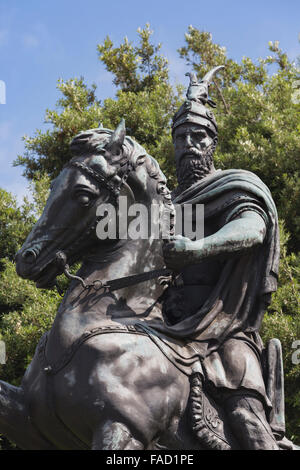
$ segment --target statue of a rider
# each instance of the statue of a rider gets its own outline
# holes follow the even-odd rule
[[[213,156],[218,140],[218,127],[213,113],[205,104],[215,105],[208,97],[208,90],[213,76],[221,67],[216,67],[199,82],[194,74],[190,74],[190,81],[186,100],[174,117],[172,129],[178,185],[173,192],[173,202],[177,204],[204,204],[204,239],[192,241],[183,234],[164,246],[164,256],[167,267],[178,273],[176,286],[169,287],[165,297],[164,313],[171,330],[183,337],[193,337],[201,360],[201,384],[225,412],[233,433],[243,449],[278,449],[285,440],[284,435],[284,414],[282,390],[274,390],[276,381],[282,380],[282,372],[279,342],[275,342],[267,354],[259,335],[262,318],[270,301],[271,293],[276,290],[279,258],[279,244],[277,212],[269,190],[257,176],[246,170],[215,170]],[[271,375],[277,374],[277,379],[272,381]]]

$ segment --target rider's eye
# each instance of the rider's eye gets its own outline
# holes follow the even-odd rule
[[[206,132],[202,131],[198,132],[196,132],[194,133],[194,137],[195,137],[202,140],[202,139],[206,138],[207,135]]]

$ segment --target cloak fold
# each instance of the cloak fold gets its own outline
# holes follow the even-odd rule
[[[225,261],[218,280],[211,293],[205,302],[197,312],[172,325],[168,325],[155,318],[146,320],[148,332],[153,329],[170,337],[180,340],[191,339],[201,357],[205,357],[218,349],[225,340],[241,332],[248,334],[258,332],[266,309],[270,301],[271,293],[277,290],[277,280],[279,261],[279,235],[277,211],[269,190],[263,182],[253,173],[243,170],[219,170],[198,182],[183,192],[174,199],[172,203],[181,204],[204,204],[205,221],[212,217],[220,221],[220,228],[238,216],[242,212],[251,210],[259,213],[266,222],[267,231],[263,244]]]

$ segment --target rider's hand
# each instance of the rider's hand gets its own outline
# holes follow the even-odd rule
[[[293,444],[293,442],[289,440],[285,437],[282,440],[278,441],[277,442],[277,446],[278,444],[280,450],[298,450],[300,449],[297,445]]]
[[[194,244],[189,238],[178,235],[171,240],[165,243],[163,247],[163,252],[164,258],[167,268],[178,272],[187,265],[192,264],[193,260],[193,255],[195,255]]]

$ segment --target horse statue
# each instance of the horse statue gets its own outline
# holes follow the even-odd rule
[[[112,239],[99,239],[96,232],[105,214],[99,212],[104,204],[111,204],[120,216],[120,196],[126,199],[129,209],[133,203],[140,204],[149,209],[155,204],[158,208],[161,220],[170,221],[170,238],[174,233],[174,209],[164,176],[155,160],[138,144],[125,134],[125,126],[123,120],[115,131],[101,128],[82,132],[72,140],[71,149],[74,156],[52,183],[50,194],[42,215],[32,230],[16,257],[16,267],[18,275],[35,282],[39,288],[53,288],[56,277],[64,272],[72,281],[60,305],[51,330],[41,338],[32,361],[25,373],[20,388],[1,381],[0,402],[0,432],[24,449],[95,449],[99,450],[204,449],[235,449],[239,447],[226,423],[222,410],[202,388],[197,372],[198,357],[189,348],[188,342],[170,337],[151,325],[165,322],[163,306],[165,287],[163,280],[169,277],[162,255],[162,223],[158,228],[160,236],[134,239],[120,236],[119,218],[110,213],[110,222],[115,225],[117,236]],[[79,261],[84,262],[76,276],[70,274],[69,266]]]

